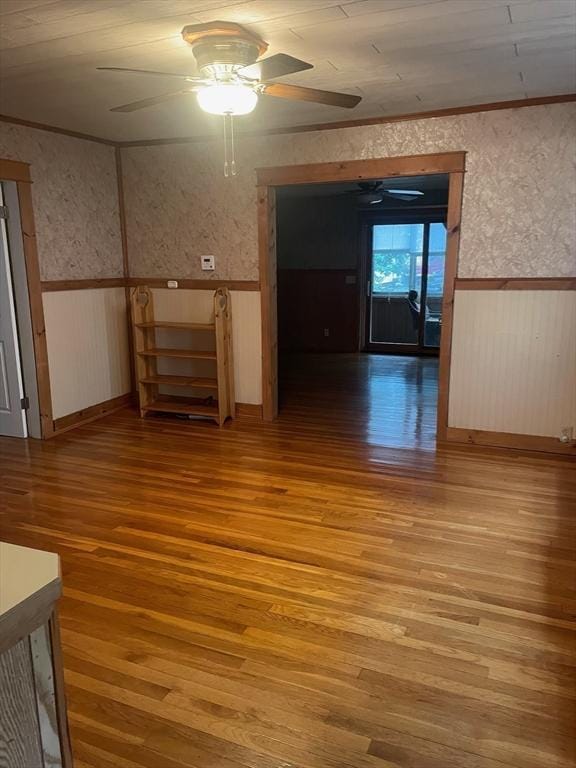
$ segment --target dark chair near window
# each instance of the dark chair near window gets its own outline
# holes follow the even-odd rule
[[[420,319],[420,305],[418,301],[418,292],[414,290],[410,290],[408,294],[408,304],[412,320],[413,329],[418,331],[419,327]]]

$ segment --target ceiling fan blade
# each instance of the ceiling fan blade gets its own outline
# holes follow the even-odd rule
[[[97,67],[97,70],[102,71],[108,71],[129,73],[152,76],[157,76],[181,79],[190,82],[207,82],[203,79],[175,73],[171,73],[148,70],[133,69],[114,67]]]
[[[129,103],[110,109],[111,112],[131,112],[156,105],[167,101],[191,94],[194,90],[189,88],[185,89],[181,89]]]
[[[348,108],[353,108],[361,101],[361,97],[354,95],[314,89],[294,85],[271,83],[264,83],[261,92],[266,95],[287,99],[318,103],[333,106]]]
[[[288,55],[280,53],[258,61],[251,65],[242,68],[237,73],[242,77],[264,81],[273,79],[313,68],[313,65]]]
[[[416,190],[407,190],[391,189],[381,190],[389,195],[406,196],[418,197],[424,195],[424,193],[420,191]]]
[[[397,194],[393,195],[385,191],[382,192],[383,197],[387,197],[398,202],[411,202],[419,199],[419,197],[413,194],[411,196],[410,194],[398,195]]]

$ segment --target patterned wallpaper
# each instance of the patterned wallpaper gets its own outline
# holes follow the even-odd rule
[[[461,150],[467,151],[459,274],[465,277],[531,277],[576,276],[576,104],[570,103],[375,126],[243,139],[238,144],[239,177],[224,179],[221,142],[123,149],[130,264],[134,276],[206,277],[249,280],[258,279],[255,176],[255,167]],[[0,122],[0,157],[31,162],[35,213],[42,280],[114,277],[123,275],[113,148],[45,131]],[[198,262],[201,254],[215,254],[217,268],[214,273],[202,273]]]
[[[463,277],[531,277],[576,276],[576,104],[568,103],[357,128],[242,139],[237,150],[240,176],[223,178],[221,142],[123,149],[131,273],[136,276],[206,277],[198,265],[201,254],[215,254],[217,267],[213,278],[254,280],[258,278],[255,175],[255,167],[467,150],[459,273]]]
[[[116,171],[114,149],[105,145],[31,128],[0,122],[0,157],[30,163],[33,182],[32,189],[41,277],[48,280],[118,277],[123,275],[123,265],[119,223]]]

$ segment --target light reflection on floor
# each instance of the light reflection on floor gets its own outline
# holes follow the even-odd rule
[[[430,451],[435,449],[438,364],[437,358],[431,358],[366,354],[333,353],[315,354],[280,354],[280,418],[299,418],[313,421],[316,427],[333,433],[335,438],[363,441],[372,446],[423,450]]]

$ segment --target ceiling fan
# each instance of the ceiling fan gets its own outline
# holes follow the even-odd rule
[[[285,99],[318,103],[336,107],[353,108],[362,100],[360,96],[320,90],[294,85],[269,82],[280,77],[311,69],[313,65],[282,53],[263,59],[259,58],[266,52],[269,45],[257,36],[240,25],[232,22],[215,21],[210,23],[184,26],[181,35],[191,46],[200,76],[113,67],[97,67],[101,70],[177,79],[182,82],[181,87],[163,94],[112,108],[112,112],[131,112],[195,93],[200,107],[207,112],[220,115],[243,115],[253,111],[261,95]]]
[[[375,181],[358,182],[359,189],[352,192],[360,205],[373,205],[381,203],[386,196],[395,199],[406,202],[411,202],[424,195],[423,191],[406,189],[397,189],[393,188],[387,189],[383,187],[385,182],[379,180]]]

